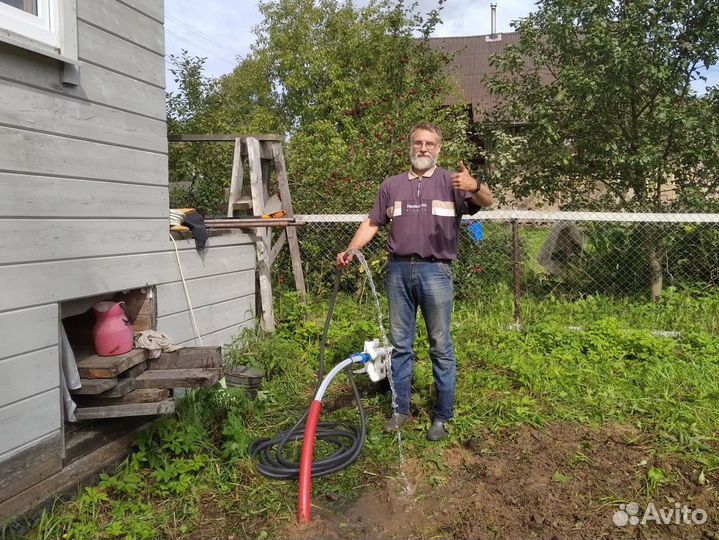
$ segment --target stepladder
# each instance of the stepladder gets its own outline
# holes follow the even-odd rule
[[[282,138],[274,135],[258,135],[256,136],[236,136],[234,142],[233,163],[228,197],[227,216],[233,218],[243,214],[258,217],[279,217],[294,218],[290,188],[284,155]],[[274,332],[275,324],[273,305],[271,270],[273,263],[285,245],[288,246],[296,291],[303,299],[306,293],[297,229],[293,226],[287,226],[275,232],[272,226],[253,228],[255,238],[258,284],[260,296],[261,322],[263,329]],[[244,161],[245,155],[247,160],[249,183],[249,195],[244,185],[245,174]],[[277,191],[273,193],[273,171]]]

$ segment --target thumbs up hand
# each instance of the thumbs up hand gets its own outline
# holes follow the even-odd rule
[[[470,174],[463,161],[460,161],[460,171],[451,173],[451,180],[453,188],[456,190],[475,192],[479,185],[475,179]]]

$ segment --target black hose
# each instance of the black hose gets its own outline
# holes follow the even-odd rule
[[[320,477],[342,470],[356,461],[361,452],[366,440],[366,416],[354,378],[351,365],[345,367],[360,415],[360,429],[346,421],[338,422],[321,422],[317,424],[316,439],[330,443],[335,447],[335,451],[330,455],[322,459],[313,461],[312,477]],[[309,411],[305,411],[301,418],[288,430],[279,433],[273,438],[258,439],[250,445],[249,452],[255,464],[256,469],[265,477],[278,480],[299,479],[299,462],[285,458],[285,448],[288,443],[304,440],[304,422]],[[338,268],[321,340],[319,355],[319,365],[315,390],[319,389],[324,376],[324,358],[327,336],[339,289],[341,272]]]

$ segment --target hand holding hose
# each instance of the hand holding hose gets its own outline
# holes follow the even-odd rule
[[[338,268],[343,269],[352,261],[353,257],[353,252],[354,250],[350,248],[337,254],[336,260]]]

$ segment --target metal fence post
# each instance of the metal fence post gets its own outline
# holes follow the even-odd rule
[[[516,325],[522,325],[521,306],[521,277],[520,273],[521,267],[521,261],[520,244],[518,222],[517,218],[511,221],[512,225],[513,251],[513,274],[514,296],[514,317]]]

